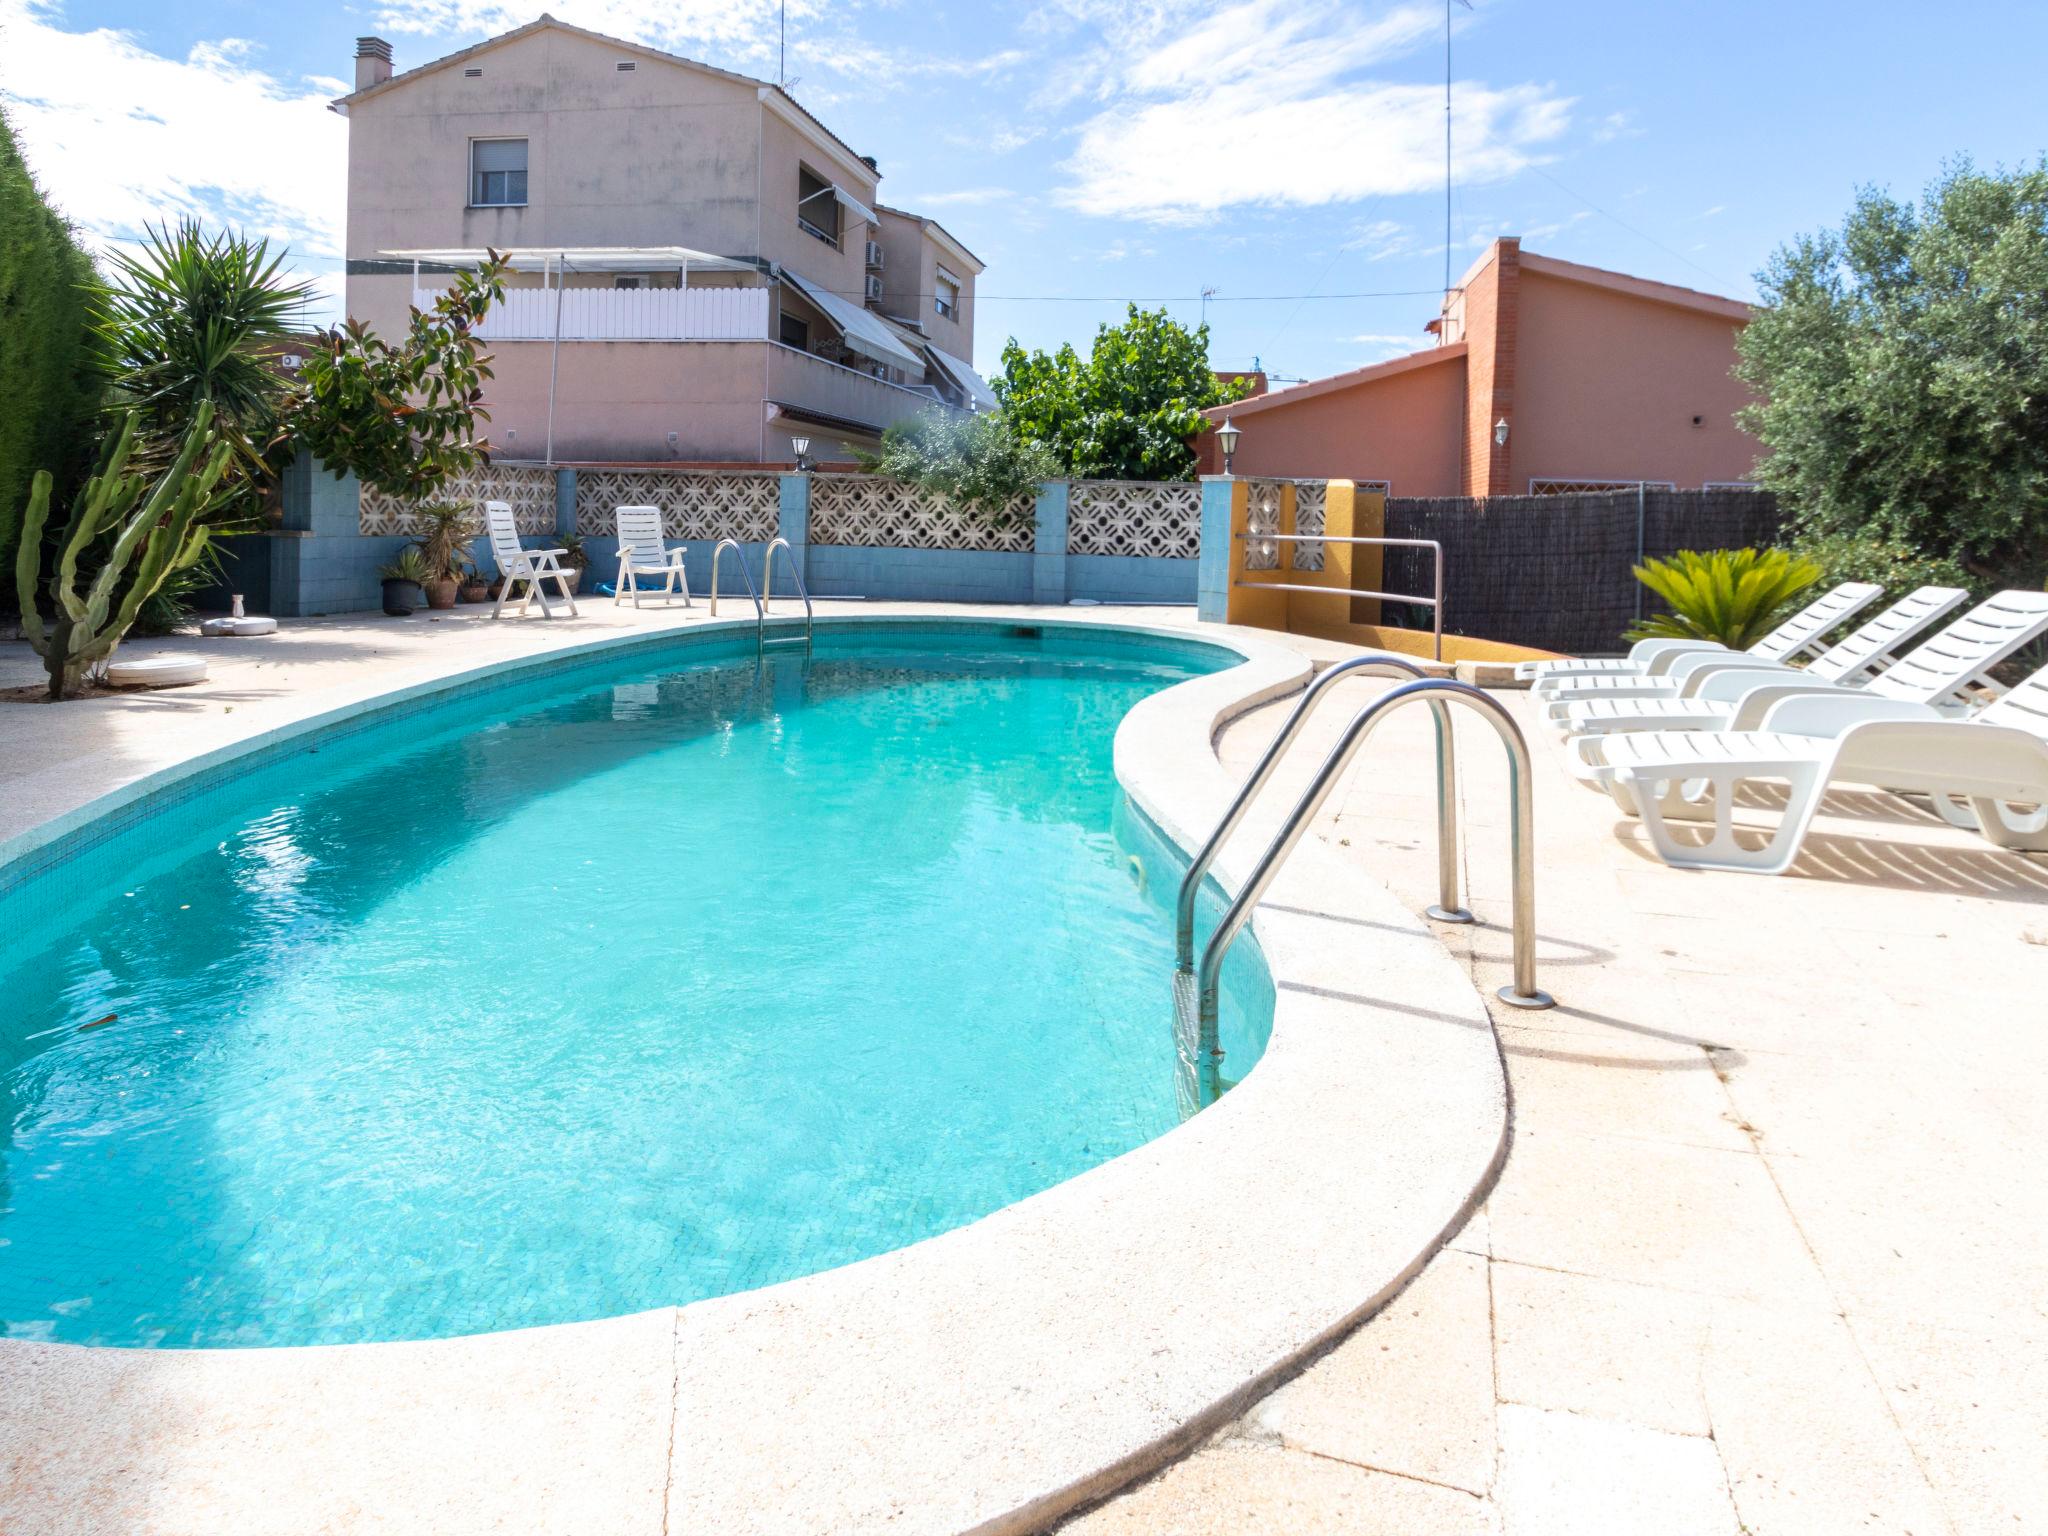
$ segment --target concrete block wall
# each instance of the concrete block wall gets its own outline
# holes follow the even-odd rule
[[[1070,601],[1186,604],[1195,600],[1205,560],[1068,554],[1068,485],[1052,481],[1039,489],[1033,547],[1028,553],[818,545],[809,540],[811,476],[785,473],[779,484],[778,530],[813,597],[856,597],[876,600],[1059,605]],[[284,527],[263,540],[267,594],[251,574],[239,590],[268,597],[266,607],[252,600],[250,609],[290,617],[375,610],[382,603],[376,570],[394,557],[406,538],[360,534],[359,486],[352,474],[338,479],[303,457],[286,473]],[[593,535],[582,540],[589,561],[582,592],[616,580],[617,540]],[[689,590],[700,599],[710,591],[713,544],[692,540],[685,561]],[[572,531],[575,523],[576,470],[557,472],[556,537]],[[721,593],[744,604],[746,587],[728,550],[719,582]],[[759,585],[767,544],[749,541],[739,547],[748,571]],[[487,542],[479,539],[473,551],[480,570],[496,575]],[[785,566],[778,557],[775,588],[786,597],[793,591]],[[1210,544],[1209,485],[1204,488],[1204,556]],[[1228,482],[1224,482],[1224,547],[1228,537]]]

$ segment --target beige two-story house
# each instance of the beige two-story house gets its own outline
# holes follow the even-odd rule
[[[492,439],[503,458],[564,463],[787,462],[803,439],[814,461],[872,446],[890,423],[934,403],[983,410],[994,402],[972,367],[974,286],[983,264],[937,222],[879,204],[880,172],[775,85],[541,17],[539,21],[404,73],[393,73],[391,45],[377,37],[357,40],[356,91],[333,104],[350,121],[346,310],[383,335],[402,331],[409,311],[490,249],[511,254],[515,275],[481,333],[493,345]]]

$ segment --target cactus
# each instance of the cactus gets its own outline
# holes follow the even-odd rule
[[[99,469],[76,498],[56,571],[49,585],[55,615],[46,626],[38,589],[53,478],[44,470],[34,477],[15,566],[24,637],[47,664],[50,699],[59,701],[84,678],[104,670],[143,604],[172,574],[198,562],[209,546],[205,518],[226,499],[221,482],[234,450],[212,438],[212,405],[203,402],[194,412],[176,460],[154,477],[127,471],[136,433],[136,416],[131,410],[108,446]],[[114,538],[82,594],[79,589],[79,564],[99,540],[110,532]]]

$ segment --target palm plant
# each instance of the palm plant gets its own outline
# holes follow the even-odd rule
[[[216,433],[254,468],[258,445],[269,440],[284,386],[271,349],[291,336],[295,321],[314,294],[312,286],[283,277],[284,252],[272,254],[267,241],[234,232],[205,233],[194,220],[172,226],[148,227],[140,250],[111,255],[112,278],[98,293],[93,325],[104,346],[106,372],[125,406],[140,411],[142,433],[160,442],[180,437],[200,402],[212,404]]]
[[[1635,577],[1671,607],[1671,613],[1651,617],[1628,630],[1625,639],[1676,638],[1714,641],[1733,649],[1746,649],[1769,632],[1784,609],[1822,576],[1819,565],[1784,550],[1746,548],[1702,553],[1683,549],[1670,559],[1650,559],[1634,568]]]

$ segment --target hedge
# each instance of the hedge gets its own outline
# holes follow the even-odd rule
[[[95,270],[66,223],[43,198],[19,150],[4,113],[0,111],[0,579],[0,608],[14,609],[13,554],[33,474],[47,467],[56,477],[59,506],[67,506],[71,492],[90,471],[97,431],[94,418],[101,391],[93,364],[88,287],[95,279]]]

